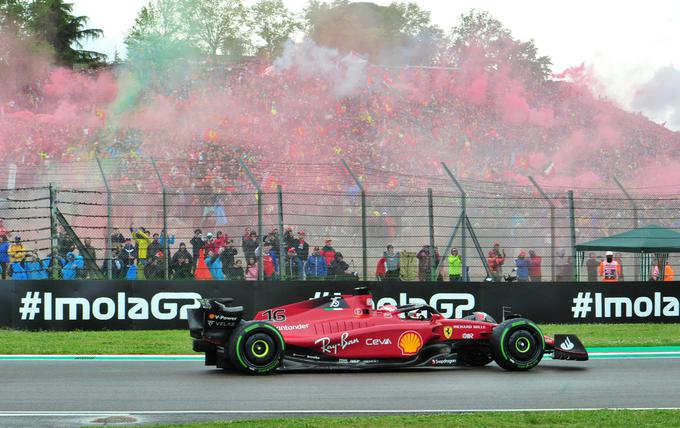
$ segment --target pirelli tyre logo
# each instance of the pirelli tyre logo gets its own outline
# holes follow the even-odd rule
[[[149,300],[144,298],[127,296],[124,292],[117,293],[116,298],[104,297],[99,297],[92,300],[82,297],[54,297],[52,292],[27,291],[20,301],[19,312],[22,321],[45,320],[45,321],[60,320],[76,321],[97,320],[105,321],[112,320],[173,320],[177,319],[186,320],[188,310],[201,307],[198,299],[202,298],[201,294],[190,292],[163,292],[157,293]]]
[[[375,308],[388,304],[396,306],[412,304],[422,304],[429,305],[441,312],[446,318],[462,318],[466,312],[472,311],[475,307],[476,303],[474,294],[466,293],[435,293],[428,300],[416,297],[409,297],[407,292],[399,293],[398,299],[387,297],[379,299],[375,304]],[[317,298],[332,295],[337,296],[341,293],[321,292],[316,292],[312,298]]]

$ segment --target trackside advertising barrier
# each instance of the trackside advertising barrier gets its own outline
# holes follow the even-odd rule
[[[641,283],[597,284],[590,283],[554,284],[420,283],[306,282],[302,283],[210,281],[7,281],[0,288],[0,327],[34,330],[57,330],[186,329],[187,310],[198,306],[197,298],[232,297],[235,304],[245,307],[245,318],[251,317],[259,310],[331,294],[351,294],[355,286],[367,286],[372,290],[375,304],[405,305],[411,303],[427,303],[448,317],[461,317],[476,311],[488,312],[499,321],[502,317],[503,307],[541,323],[636,323],[651,322],[674,323],[680,322],[680,283]]]

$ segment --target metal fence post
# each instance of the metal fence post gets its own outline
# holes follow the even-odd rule
[[[264,279],[263,254],[263,210],[262,203],[263,193],[261,187],[248,167],[239,156],[239,158],[237,158],[239,163],[246,173],[248,178],[256,189],[258,217],[258,246],[259,250],[258,261],[258,280],[261,281]]]
[[[572,190],[569,190],[568,193],[569,212],[570,222],[570,227],[571,249],[572,258],[575,268],[573,269],[574,281],[580,281],[580,275],[578,275],[579,270],[576,269],[576,265],[579,264],[578,262],[575,247],[576,249],[576,236],[575,215],[574,196]]]
[[[51,256],[50,267],[50,275],[51,279],[55,280],[59,279],[59,271],[57,265],[57,251],[58,243],[56,226],[57,228],[56,212],[57,190],[53,183],[49,183],[49,196],[50,218],[50,252]]]
[[[279,231],[279,268],[281,281],[286,279],[286,265],[287,267],[286,259],[285,244],[283,239],[284,228],[283,199],[282,193],[282,189],[281,185],[277,185],[278,219]]]
[[[107,247],[105,253],[105,257],[107,261],[107,279],[112,280],[113,265],[112,248],[113,248],[112,241],[112,196],[110,187],[102,166],[100,159],[96,157],[96,161],[107,193],[107,237],[105,240]]]
[[[461,194],[461,218],[463,222],[463,227],[461,231],[461,239],[462,243],[461,254],[461,278],[464,282],[467,278],[466,249],[466,231],[467,227],[465,218],[467,218],[466,205],[467,195],[462,187],[446,164],[441,162],[442,166]],[[447,247],[445,257],[451,249]]]
[[[556,273],[555,250],[555,207],[552,201],[534,179],[533,177],[529,176],[529,179],[539,192],[543,198],[547,201],[550,207],[550,218],[551,240],[551,268],[552,272],[551,276],[553,283],[556,279]]]
[[[634,200],[619,181],[616,177],[612,177],[613,180],[633,207],[633,228],[637,229],[639,226],[638,207]],[[634,261],[635,265],[635,269],[634,273],[636,282],[640,280],[640,267],[639,258],[636,253]]]
[[[169,279],[169,262],[170,258],[169,247],[169,237],[167,219],[167,190],[159,170],[156,163],[153,157],[151,160],[153,168],[160,184],[162,189],[162,204],[163,230],[164,234],[163,237],[164,269],[164,277],[166,280]]]
[[[432,281],[436,281],[438,270],[439,272],[440,264],[436,262],[435,249],[434,222],[433,199],[433,193],[431,188],[427,188],[428,212],[429,233],[430,251],[430,261],[431,267],[430,278]]]
[[[367,241],[367,233],[366,210],[366,192],[361,182],[351,169],[344,159],[340,159],[343,165],[361,191],[361,219],[362,241],[362,248],[363,280],[368,280],[368,264]]]

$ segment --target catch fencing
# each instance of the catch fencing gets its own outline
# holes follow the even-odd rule
[[[609,236],[637,227],[653,224],[680,229],[680,196],[670,195],[651,197],[620,185],[606,192],[589,189],[559,189],[547,187],[532,179],[524,186],[458,180],[445,165],[428,181],[387,173],[353,169],[345,163],[338,163],[332,181],[324,182],[322,174],[311,174],[303,184],[293,186],[278,178],[285,173],[267,165],[267,173],[259,172],[257,166],[238,159],[224,162],[212,176],[210,166],[192,172],[193,178],[177,172],[170,161],[139,161],[122,165],[106,162],[90,162],[69,176],[67,172],[45,173],[42,180],[56,180],[47,186],[22,186],[0,190],[0,214],[11,239],[20,236],[28,250],[35,250],[41,259],[60,255],[60,240],[63,235],[61,216],[100,265],[111,255],[111,236],[118,232],[129,238],[132,230],[142,226],[153,234],[167,230],[169,255],[174,254],[182,242],[191,250],[190,241],[196,229],[201,229],[203,236],[220,231],[231,239],[244,266],[242,240],[247,228],[262,237],[277,228],[280,240],[289,227],[295,237],[302,229],[312,252],[314,246],[322,247],[328,239],[361,280],[373,280],[378,262],[389,244],[401,255],[401,279],[405,281],[448,279],[448,266],[446,258],[424,278],[419,274],[417,254],[427,245],[436,247],[440,255],[448,255],[454,247],[462,255],[469,282],[487,279],[486,257],[496,241],[507,256],[503,274],[509,274],[520,252],[534,251],[541,259],[541,281],[569,281],[586,279],[585,268],[576,279],[574,246],[578,243]],[[641,280],[634,254],[622,254],[624,280]],[[161,262],[165,277],[172,278],[171,259],[165,257]],[[391,190],[389,181],[395,176],[401,182]],[[431,254],[430,261],[437,265],[436,255]],[[671,256],[671,266],[678,262]]]

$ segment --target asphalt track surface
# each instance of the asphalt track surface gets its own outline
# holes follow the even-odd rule
[[[0,426],[80,426],[115,415],[109,422],[157,423],[323,414],[349,414],[416,413],[475,410],[602,408],[677,408],[680,404],[680,357],[593,359],[587,362],[544,361],[530,372],[507,372],[492,364],[487,367],[416,371],[284,373],[256,377],[205,367],[198,361],[0,361]]]

